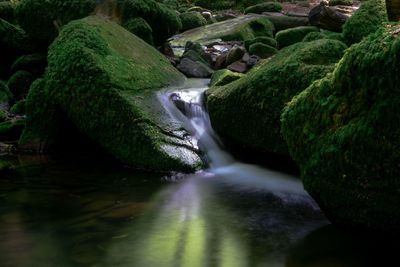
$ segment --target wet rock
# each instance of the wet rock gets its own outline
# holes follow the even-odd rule
[[[229,65],[236,61],[240,60],[243,56],[245,54],[245,50],[244,47],[235,45],[228,53],[226,59],[226,65]]]
[[[237,61],[227,66],[227,69],[231,71],[241,73],[245,73],[248,69],[248,67],[246,63],[241,61]]]
[[[329,7],[325,1],[321,1],[319,5],[310,10],[308,17],[311,25],[315,26],[331,31],[338,32],[342,32],[342,27],[348,18],[349,17],[337,11],[335,8]]]
[[[260,57],[256,55],[250,55],[252,56],[245,57],[241,60],[244,62],[245,62],[248,68],[249,69],[256,65],[260,60]]]
[[[194,61],[188,58],[183,58],[177,66],[177,69],[187,76],[187,77],[202,78],[207,78],[211,76],[213,72],[213,70],[205,64],[202,62],[198,61]]]

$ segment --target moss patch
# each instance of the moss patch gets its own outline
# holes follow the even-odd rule
[[[388,20],[386,10],[385,0],[368,0],[362,4],[360,8],[349,18],[343,26],[343,34],[346,44],[350,45],[361,41],[363,37],[375,32],[382,24]]]
[[[179,15],[182,23],[182,29],[180,30],[184,31],[202,26],[207,25],[207,22],[205,18],[198,12],[186,12]]]
[[[234,81],[239,79],[244,76],[244,74],[233,72],[229,70],[225,69],[215,71],[211,78],[210,82],[210,86],[223,86],[228,84]]]
[[[163,115],[163,110],[157,107],[160,103],[149,103],[154,97],[154,91],[168,85],[183,81],[184,77],[157,51],[140,39],[116,24],[95,16],[72,22],[65,27],[49,51],[49,65],[44,79],[34,83],[28,96],[26,108],[28,117],[27,127],[20,141],[22,147],[41,149],[42,145],[48,146],[56,140],[67,138],[56,129],[63,117],[71,122],[83,133],[121,161],[138,167],[162,171],[177,170],[187,171],[196,168],[200,161],[196,154],[191,151],[187,142],[171,135],[172,130],[152,119]],[[157,111],[157,116],[152,114]]]
[[[223,87],[214,87],[209,90],[207,105],[214,129],[223,136],[245,147],[261,151],[267,151],[287,154],[287,146],[280,133],[280,114],[285,104],[295,95],[307,87],[311,82],[324,76],[333,69],[334,64],[340,59],[346,46],[342,42],[324,39],[306,43],[301,42],[281,50],[269,61],[262,63],[251,70],[246,76]]]
[[[293,44],[299,42],[301,42],[306,35],[311,32],[318,32],[319,30],[320,29],[314,26],[299,26],[301,27],[297,27],[284,30],[278,32],[275,37],[278,44],[279,48],[282,48]]]
[[[130,19],[125,22],[123,26],[129,31],[137,36],[146,42],[151,45],[153,45],[153,35],[152,37],[153,32],[151,27],[150,26],[143,18],[139,17],[137,18]]]
[[[5,82],[0,80],[0,103],[4,103],[8,102],[12,99],[12,95],[6,83]]]
[[[257,37],[253,39],[247,40],[244,43],[246,50],[249,50],[250,45],[254,44],[255,43],[262,43],[276,48],[277,46],[277,42],[274,38],[262,36],[261,37]]]
[[[246,13],[244,14],[253,13],[260,14],[264,12],[280,12],[282,9],[282,5],[278,2],[274,2],[270,1],[272,2],[266,2],[262,3],[252,6],[246,8],[244,12]]]
[[[259,56],[261,58],[266,58],[270,57],[278,52],[278,50],[274,47],[264,44],[260,42],[257,42],[249,46],[249,53],[255,55]]]
[[[375,33],[349,48],[333,72],[325,78],[314,83],[290,102],[285,109],[282,118],[283,132],[288,144],[290,153],[301,168],[301,174],[306,189],[318,202],[332,222],[346,226],[359,226],[389,231],[400,231],[400,168],[399,164],[400,160],[400,111],[399,85],[400,39],[398,33],[400,29],[399,25],[381,28]]]

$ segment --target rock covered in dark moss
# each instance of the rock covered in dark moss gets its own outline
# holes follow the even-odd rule
[[[46,53],[36,53],[34,54],[24,55],[15,60],[11,67],[11,72],[14,73],[21,70],[27,71],[37,76],[40,76],[44,71],[47,65],[47,57]]]
[[[155,90],[183,81],[184,77],[172,67],[168,60],[152,47],[120,26],[99,17],[94,16],[75,21],[65,26],[57,39],[50,48],[48,58],[49,64],[44,77],[33,84],[28,96],[26,106],[28,119],[26,128],[20,141],[20,149],[32,149],[37,151],[49,149],[58,142],[64,142],[71,136],[64,136],[65,125],[72,125],[91,140],[95,142],[120,161],[137,167],[162,171],[178,170],[185,171],[193,170],[200,164],[200,160],[188,141],[174,133],[179,133],[181,126],[171,123],[155,95]]]
[[[10,108],[10,112],[14,114],[23,115],[25,114],[25,106],[26,102],[25,99],[23,99],[21,100],[16,103]]]
[[[249,46],[249,52],[250,54],[259,56],[261,58],[266,58],[270,57],[278,52],[278,50],[274,47],[265,44],[260,42],[257,42]]]
[[[278,32],[287,29],[302,26],[309,26],[309,19],[306,17],[283,16],[274,16],[266,15],[265,17],[274,24],[275,32]]]
[[[21,100],[19,99],[25,98],[28,93],[29,89],[35,78],[31,73],[23,70],[19,70],[21,71],[18,71],[10,77],[7,84],[9,89],[13,95],[15,99]]]
[[[5,121],[1,123],[0,124],[0,140],[5,141],[14,141],[19,139],[24,128],[25,124],[25,119],[21,118],[13,118],[15,119]]]
[[[184,31],[202,26],[207,25],[207,20],[198,12],[185,12],[180,14],[180,18],[182,23],[182,29],[180,30]]]
[[[165,5],[157,2],[153,0],[125,0],[121,2],[122,18],[122,22],[124,23],[133,18],[140,17],[144,19],[149,24],[153,31],[153,40],[156,45],[160,45],[166,41],[170,37],[178,32],[182,27],[181,21],[177,12],[171,9]]]
[[[338,40],[344,42],[343,35],[339,33],[327,31],[322,31],[320,32],[311,32],[306,35],[303,39],[302,41],[304,42],[315,41],[313,40],[324,39],[329,39]]]
[[[50,44],[58,34],[59,30],[70,21],[73,20],[85,17],[92,13],[96,6],[96,0],[74,0],[70,1],[58,0],[48,0],[44,1],[30,0],[21,0],[17,5],[16,10],[16,14],[19,25],[28,33],[31,38],[38,40],[46,44]]]
[[[236,61],[240,60],[242,58],[246,51],[245,51],[244,47],[236,45],[234,45],[229,51],[226,58],[226,62],[225,64],[229,65]]]
[[[287,146],[280,133],[280,114],[285,104],[295,95],[307,87],[311,82],[324,76],[333,69],[334,64],[340,59],[346,47],[342,42],[331,40],[318,40],[313,42],[305,43],[301,42],[281,50],[269,61],[260,64],[247,73],[245,77],[231,83],[227,86],[211,88],[208,93],[207,104],[212,124],[216,131],[223,137],[246,148],[262,151],[275,152],[281,154],[287,154]]]
[[[0,18],[9,22],[13,22],[14,20],[14,4],[8,1],[2,1],[4,2],[0,2]]]
[[[5,82],[0,80],[0,104],[2,103],[6,103],[10,101],[12,99],[12,95],[6,83]]]
[[[123,26],[129,31],[145,41],[146,42],[151,45],[153,45],[153,31],[149,24],[143,18],[139,17],[135,18],[133,18],[126,21]]]
[[[255,43],[262,43],[276,48],[277,46],[277,42],[274,38],[270,37],[260,36],[262,37],[257,37],[253,39],[247,40],[244,43],[246,50],[249,50],[250,45],[254,44]]]
[[[329,6],[337,6],[337,5],[352,6],[353,4],[353,0],[329,0]]]
[[[282,9],[282,5],[278,2],[270,1],[272,2],[266,2],[251,6],[247,7],[244,11],[245,14],[252,13],[260,14],[264,12],[280,12]]]
[[[386,10],[385,0],[369,0],[362,3],[361,7],[349,18],[343,26],[343,35],[346,42],[349,45],[359,42],[365,37],[375,32],[382,24],[388,20]]]
[[[280,31],[276,34],[275,38],[280,48],[282,48],[293,44],[299,42],[301,42],[306,35],[311,32],[318,32],[319,30],[320,29],[314,26],[299,26],[301,27],[297,27],[284,30]]]
[[[285,109],[282,117],[283,133],[287,141],[290,153],[300,167],[302,179],[306,189],[317,201],[330,220],[338,225],[364,227],[398,233],[400,229],[400,165],[400,114],[399,109],[400,105],[399,90],[400,77],[398,69],[400,58],[400,25],[382,28],[359,43],[351,46],[333,72],[325,78],[314,83],[290,102]]]
[[[225,69],[222,69],[215,72],[214,73],[211,78],[210,82],[210,86],[223,86],[232,82],[244,76],[243,74],[235,72]]]

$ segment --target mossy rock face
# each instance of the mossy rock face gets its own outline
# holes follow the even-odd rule
[[[11,68],[11,72],[14,73],[21,70],[27,71],[37,76],[40,76],[44,71],[47,65],[47,57],[46,53],[34,53],[36,54],[24,55],[20,57],[12,64]]]
[[[249,52],[250,54],[259,56],[261,58],[267,58],[272,56],[278,52],[278,50],[274,47],[264,44],[260,42],[257,42],[249,46]]]
[[[59,0],[44,0],[40,1],[34,0],[21,0],[16,7],[16,14],[19,25],[29,34],[29,36],[46,44],[50,44],[58,34],[59,30],[70,21],[73,20],[85,17],[92,13],[96,6],[96,0],[75,0],[71,1]]]
[[[246,49],[248,52],[250,45],[251,45],[255,43],[262,43],[276,48],[277,46],[277,42],[274,38],[261,36],[262,37],[257,37],[253,39],[247,40],[244,43]]]
[[[253,6],[247,7],[244,12],[245,14],[252,13],[260,14],[264,12],[280,12],[282,9],[282,5],[278,2],[264,2],[266,3],[261,3]]]
[[[349,18],[343,26],[343,35],[345,42],[349,45],[360,42],[362,38],[367,36],[375,32],[383,23],[388,21],[387,13],[386,9],[385,0],[369,0],[362,3],[361,7]]]
[[[122,15],[122,22],[124,23],[133,18],[140,17],[144,19],[149,24],[153,31],[153,40],[156,45],[160,45],[164,43],[167,39],[178,32],[182,27],[181,21],[177,12],[169,8],[165,5],[157,2],[153,0],[124,0],[121,5]]]
[[[177,36],[170,42],[172,46],[180,47],[184,47],[188,41],[197,42],[203,45],[209,44],[214,42],[217,40],[230,41],[234,40],[239,41],[243,41],[254,38],[258,36],[264,36],[273,37],[274,25],[264,16],[254,14],[242,16],[233,19],[216,23],[188,31]]]
[[[352,6],[353,4],[353,0],[329,0],[329,6],[337,6],[337,5]]]
[[[323,79],[314,83],[290,102],[285,109],[282,116],[282,128],[291,154],[300,167],[302,179],[306,190],[315,198],[332,222],[340,225],[372,228],[398,233],[400,229],[400,165],[400,126],[400,106],[399,89],[400,77],[398,69],[400,58],[400,25],[382,28],[359,43],[350,47],[333,72]]]
[[[210,82],[210,86],[223,86],[228,84],[234,81],[239,79],[244,76],[244,74],[233,72],[229,70],[225,69],[215,71],[211,78]]]
[[[269,61],[260,64],[248,72],[246,76],[223,87],[212,87],[207,93],[207,105],[213,127],[220,135],[244,147],[260,151],[266,151],[287,154],[287,146],[280,133],[280,114],[285,104],[295,95],[307,87],[311,82],[324,76],[333,69],[334,64],[341,58],[346,47],[342,42],[324,39],[306,43],[301,42],[281,50]]]
[[[129,31],[145,41],[146,42],[151,45],[153,45],[153,35],[152,37],[153,32],[152,29],[148,23],[143,18],[139,17],[137,18],[129,19],[129,20],[125,22],[123,26]]]
[[[207,20],[198,12],[186,12],[179,15],[182,23],[182,29],[180,30],[184,31],[199,27],[206,25],[207,25]]]
[[[35,78],[31,73],[23,70],[17,72],[11,76],[7,84],[10,91],[13,95],[15,99],[20,99],[25,98],[28,93],[29,89]]]
[[[4,2],[0,2],[0,18],[5,20],[9,22],[13,22],[14,20],[14,4],[10,2],[6,1]]]
[[[67,138],[60,128],[66,121],[71,123],[82,133],[98,144],[120,161],[141,168],[162,171],[178,170],[187,171],[195,169],[200,163],[200,159],[190,148],[190,143],[173,135],[182,125],[169,124],[170,119],[156,98],[155,91],[165,86],[172,85],[183,81],[184,77],[159,52],[137,37],[116,24],[95,16],[72,22],[64,27],[60,35],[50,48],[48,60],[49,64],[44,77],[33,84],[28,96],[26,106],[28,119],[26,128],[20,141],[20,149],[47,150],[58,141],[62,142]]]
[[[5,82],[0,80],[0,104],[3,103],[9,102],[12,98],[12,95],[6,83]]]
[[[318,32],[319,30],[320,29],[314,26],[299,26],[301,27],[292,28],[280,31],[276,34],[275,38],[278,43],[278,46],[281,48],[291,45],[298,42],[301,42],[306,35],[311,32]]]

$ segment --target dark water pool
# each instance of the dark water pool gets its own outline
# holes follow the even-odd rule
[[[0,174],[0,266],[50,266],[54,267],[101,266],[123,267],[128,266],[227,266],[313,266],[397,266],[382,264],[396,255],[396,245],[390,245],[391,240],[381,237],[347,233],[332,227],[312,201],[306,197],[297,197],[290,194],[276,193],[261,187],[243,186],[226,176],[204,172],[191,176],[175,175],[169,177],[103,164],[81,163],[61,161],[43,161],[36,158],[22,159],[29,166]],[[2,162],[10,162],[15,166],[19,166],[18,159],[0,158]]]

